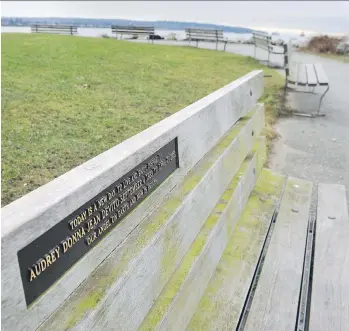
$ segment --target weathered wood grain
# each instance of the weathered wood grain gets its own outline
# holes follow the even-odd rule
[[[314,69],[314,65],[312,64],[306,64],[307,80],[308,80],[307,82],[309,86],[314,86],[318,85],[318,82],[316,74]]]
[[[65,301],[52,317],[41,326],[41,330],[64,330],[68,326],[76,330],[114,330],[116,324],[119,330],[133,330],[138,327],[196,237],[205,221],[235,174],[238,170],[245,157],[251,149],[263,126],[264,110],[260,104],[250,116],[237,123],[234,127],[197,165],[171,194],[155,213],[150,214],[126,239],[120,246],[109,255],[84,283],[79,286],[69,299]],[[99,298],[92,306],[86,305],[91,296]],[[80,310],[81,305],[85,308]]]
[[[269,170],[263,169],[260,176],[243,212],[235,227],[220,261],[212,278],[207,287],[196,311],[187,329],[191,331],[211,331],[215,330],[219,331],[232,330],[236,329],[244,304],[265,239],[278,200],[285,180],[284,176],[273,173]]]
[[[329,83],[328,78],[324,70],[322,65],[320,64],[314,64],[314,68],[315,68],[318,81],[320,85],[328,85]]]
[[[306,68],[305,64],[299,63],[297,66],[297,85],[306,86],[308,81],[307,79],[307,75]]]
[[[279,212],[264,263],[250,309],[244,330],[247,331],[274,331],[293,330],[295,329],[302,274],[310,206],[311,201],[312,183],[303,180],[294,178],[288,178],[287,185],[281,203]]]
[[[229,185],[216,206],[206,221],[203,227],[177,269],[156,301],[141,326],[138,330],[185,330],[194,312],[224,250],[231,232],[237,221],[255,184],[256,179],[261,171],[262,162],[257,162],[259,158],[265,159],[265,140],[261,137],[256,145],[252,154],[248,155],[244,161],[237,174]]]
[[[318,201],[316,226],[315,253],[313,275],[310,321],[309,328],[310,331],[345,331],[349,330],[349,221],[346,196],[346,191],[344,185],[330,184],[319,184],[318,191]]]

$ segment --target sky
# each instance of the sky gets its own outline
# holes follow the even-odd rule
[[[31,17],[73,17],[96,18],[118,18],[148,20],[162,20],[189,21],[247,27],[281,32],[289,30],[310,31],[325,33],[342,33],[349,34],[349,1],[225,1],[1,1],[1,16]]]

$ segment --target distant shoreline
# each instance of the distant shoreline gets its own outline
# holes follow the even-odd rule
[[[160,30],[185,30],[186,28],[219,29],[225,32],[244,33],[251,33],[256,30],[242,27],[233,27],[224,25],[204,23],[173,21],[146,21],[136,20],[114,19],[71,18],[65,18],[55,17],[51,18],[35,17],[1,17],[1,26],[11,26],[22,27],[29,26],[33,24],[68,24],[86,28],[108,28],[112,25],[127,25],[150,26]]]

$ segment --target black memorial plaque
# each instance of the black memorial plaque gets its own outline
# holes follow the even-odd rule
[[[126,216],[173,172],[179,166],[177,137],[147,159],[77,210],[54,226],[17,253],[24,291],[27,305],[29,305],[51,286],[75,263],[91,249]]]

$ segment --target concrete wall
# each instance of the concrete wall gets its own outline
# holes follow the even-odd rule
[[[2,210],[2,327],[7,330],[35,330],[58,309],[64,302],[91,274],[129,235],[145,218],[163,204],[172,190],[179,184],[188,173],[217,143],[232,127],[238,120],[249,112],[263,92],[263,71],[254,71],[191,105],[109,150],[86,162],[47,184],[6,206]],[[27,307],[24,296],[17,256],[17,252],[58,223],[166,144],[177,137],[178,141],[179,168],[163,182],[160,186],[98,244],[72,267],[33,304]]]

